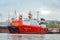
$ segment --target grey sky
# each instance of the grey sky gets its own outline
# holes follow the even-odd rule
[[[36,11],[41,9],[38,8],[42,8],[44,10],[50,10],[52,12],[48,15],[41,15],[41,14],[40,12],[40,17],[42,17],[46,19],[47,19],[60,20],[60,0],[0,0],[0,14],[2,14],[4,19],[7,19],[8,13],[10,13],[11,17],[13,13],[14,15],[14,10],[16,10],[18,14],[19,13],[23,13],[26,18],[28,16],[26,16],[30,10],[32,11],[33,15],[33,17],[37,18],[36,17]]]

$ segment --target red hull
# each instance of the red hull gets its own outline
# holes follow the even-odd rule
[[[22,31],[26,33],[48,33],[48,28],[42,28],[38,26],[31,26],[27,25],[23,25],[18,27],[20,31]]]

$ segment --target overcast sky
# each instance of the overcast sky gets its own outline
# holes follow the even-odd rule
[[[8,14],[10,13],[11,17],[13,13],[14,15],[14,10],[16,10],[18,14],[19,13],[23,13],[25,18],[26,17],[27,17],[28,12],[31,11],[33,15],[33,17],[35,17],[36,19],[37,15],[36,11],[40,10],[38,11],[40,12],[39,15],[41,19],[42,17],[46,19],[59,20],[60,20],[60,0],[0,0],[0,16],[2,13],[3,18],[6,19],[7,19]],[[44,13],[45,13],[45,14],[44,15]]]

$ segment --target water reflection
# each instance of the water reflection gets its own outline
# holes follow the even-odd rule
[[[0,32],[0,40],[60,40],[60,34],[11,34],[3,33],[1,34]]]

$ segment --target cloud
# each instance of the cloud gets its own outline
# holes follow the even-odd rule
[[[60,0],[41,0],[41,5],[43,5],[53,8],[60,9]]]

